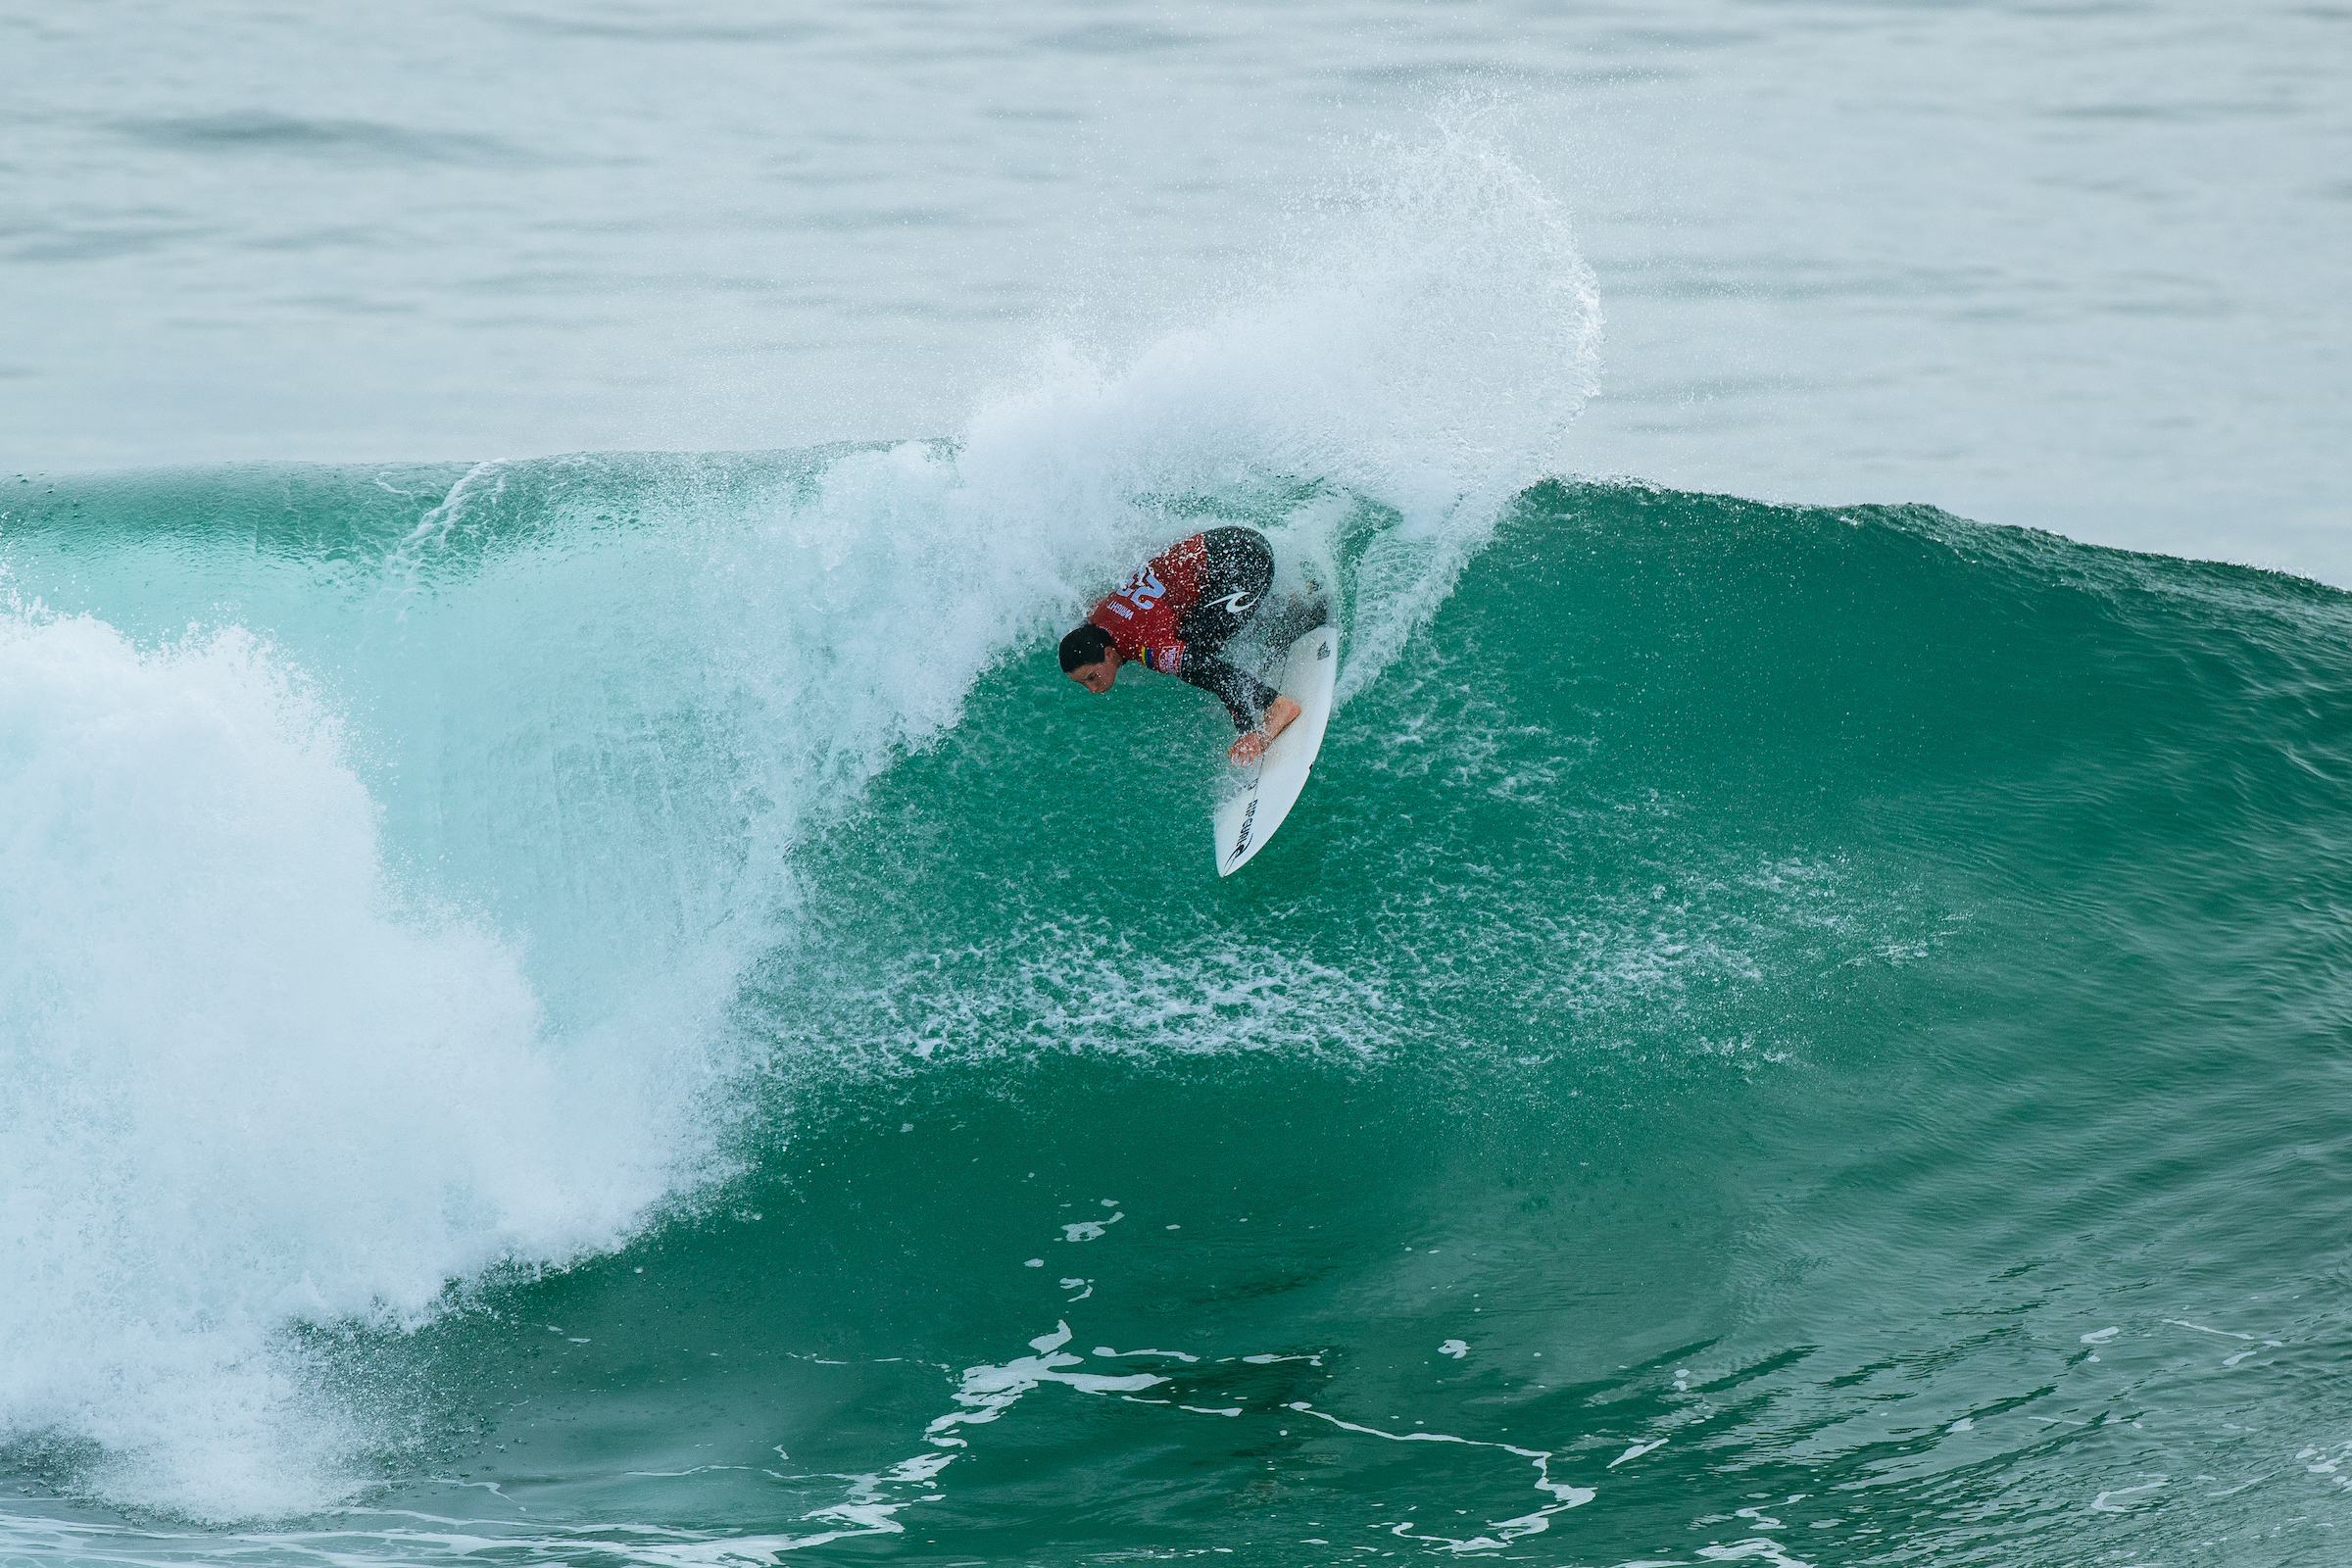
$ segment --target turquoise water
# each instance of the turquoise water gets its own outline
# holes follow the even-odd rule
[[[134,1561],[1104,1561],[1206,1552],[1299,1563],[1493,1551],[1532,1562],[2334,1562],[2345,1525],[2343,1160],[2347,606],[2298,579],[2099,550],[1918,509],[1800,510],[1627,485],[1538,482],[1510,496],[1443,597],[1352,689],[1301,811],[1243,877],[1211,876],[1204,812],[1218,715],[1172,683],[1077,700],[1050,664],[1052,538],[992,576],[1005,641],[862,642],[870,560],[813,522],[886,473],[933,484],[971,451],[915,447],[704,460],[612,458],[504,470],[256,468],[16,487],[6,535],[21,610],[8,628],[12,1225],[42,1288],[10,1293],[10,1553]],[[1404,519],[1324,486],[1270,485],[1193,505],[1332,548],[1358,647],[1403,603]],[[864,704],[900,692],[900,744],[850,756]]]
[[[2342,15],[2323,7],[1769,6],[829,9],[431,6],[403,22],[211,1],[166,15],[17,17],[0,256],[14,305],[0,392],[0,1558],[11,1564],[1078,1564],[1222,1556],[1272,1563],[2333,1565],[2352,1523],[2346,1230],[2352,601],[2320,581],[2063,539],[2282,564],[2341,582]],[[1173,537],[1247,522],[1332,592],[1345,640],[1338,714],[1299,810],[1242,875],[1216,878],[1207,822],[1230,727],[1200,693],[1147,678],[1084,699],[1050,655],[1091,602]]]

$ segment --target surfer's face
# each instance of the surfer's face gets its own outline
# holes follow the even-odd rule
[[[1109,691],[1115,680],[1115,662],[1107,656],[1095,663],[1081,666],[1068,672],[1070,677],[1091,692],[1101,694]]]

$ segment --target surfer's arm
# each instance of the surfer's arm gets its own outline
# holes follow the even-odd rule
[[[1186,651],[1175,670],[1181,680],[1211,693],[1225,704],[1239,730],[1250,732],[1280,699],[1278,693],[1249,672],[1213,655],[1194,649]]]

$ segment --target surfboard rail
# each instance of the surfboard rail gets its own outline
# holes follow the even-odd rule
[[[1334,698],[1338,666],[1339,635],[1336,625],[1328,623],[1298,637],[1290,646],[1275,689],[1300,706],[1300,715],[1268,745],[1256,763],[1247,769],[1240,786],[1220,800],[1213,814],[1214,849],[1220,879],[1242,868],[1262,849],[1287,817],[1306,784],[1324,737]]]

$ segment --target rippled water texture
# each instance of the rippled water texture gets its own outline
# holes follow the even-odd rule
[[[954,725],[804,829],[770,897],[739,885],[779,760],[736,749],[785,707],[669,685],[662,627],[579,632],[610,659],[571,668],[534,605],[602,621],[580,584],[736,561],[718,505],[788,517],[878,455],[511,472],[504,513],[419,595],[364,573],[439,497],[416,471],[306,472],[45,492],[17,564],[140,620],[152,550],[220,573],[284,643],[204,633],[136,650],[92,620],[19,620],[8,633],[12,873],[65,877],[14,928],[11,1190],[44,1288],[12,1293],[11,1456],[11,1548],[112,1559],[646,1561],[1110,1559],[1227,1548],[1278,1563],[1503,1547],[1546,1561],[2328,1562],[2344,1510],[2343,1126],[2348,616],[2333,591],[1884,509],[1794,511],[1634,487],[1536,486],[1434,617],[1345,710],[1306,808],[1244,878],[1208,876],[1202,774],[1217,720],[1180,687],[1074,699],[1035,647],[982,674]],[[719,1026],[697,1008],[693,967],[764,907]],[[303,644],[359,733],[338,731],[283,670]],[[1381,521],[1338,530],[1361,595]],[[648,510],[685,493],[704,523],[657,527]],[[1293,497],[1283,539],[1328,515]],[[510,1257],[438,1299],[440,1276]]]
[[[241,8],[20,19],[10,100],[6,436],[66,472],[6,474],[0,525],[0,1559],[29,1563],[764,1565],[1504,1559],[1548,1564],[2334,1565],[2352,1521],[2346,1042],[2352,1035],[2352,600],[2313,579],[2081,543],[2014,521],[2325,566],[2337,398],[2342,17],[2318,7],[2211,25],[2184,9],[1702,7],[1635,10],[654,12],[621,6],[282,18]],[[1285,587],[1314,577],[1341,622],[1340,708],[1299,809],[1241,875],[1214,876],[1207,816],[1230,729],[1201,693],[1140,673],[1090,699],[1053,667],[1053,641],[1143,555],[1212,522],[1264,529]]]
[[[1492,132],[1574,210],[1611,310],[1609,383],[1562,456],[1570,470],[1803,502],[1912,501],[2111,544],[2279,565],[2346,584],[2345,295],[2352,286],[2352,20],[2330,5],[1812,3],[1134,5],[1079,0],[973,7],[431,3],[400,13],[208,2],[99,11],[20,7],[0,23],[11,70],[0,117],[0,270],[12,311],[0,344],[0,463],[40,471],[227,460],[463,460],[601,449],[755,449],[953,432],[989,389],[1025,379],[1041,340],[1061,333],[1112,356],[1209,315],[1302,246],[1380,134],[1419,135],[1433,107],[1494,103]]]

